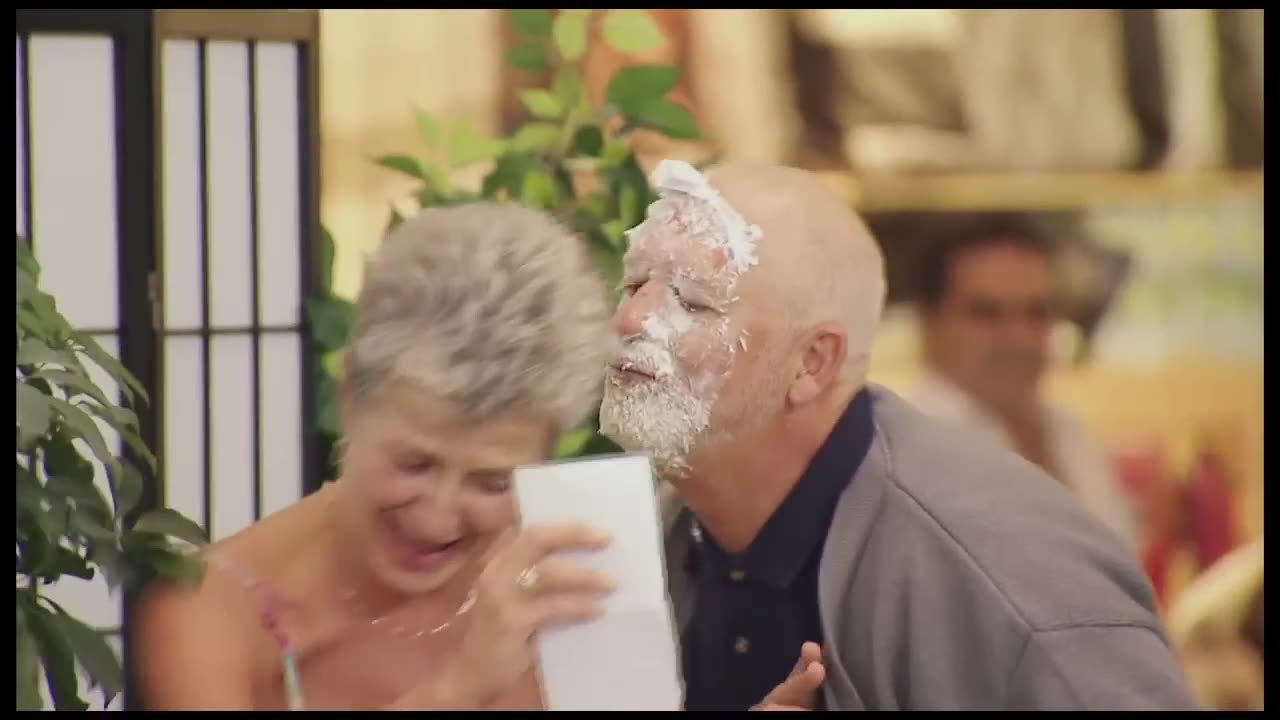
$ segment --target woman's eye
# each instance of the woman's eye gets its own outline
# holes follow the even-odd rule
[[[490,494],[505,494],[510,490],[512,483],[510,475],[492,475],[490,476],[483,476],[476,478],[476,486],[483,492]]]
[[[622,287],[622,293],[624,296],[629,297],[635,294],[642,285],[639,283],[625,283]]]
[[[436,463],[433,459],[419,458],[402,460],[399,464],[402,470],[409,473],[416,474],[425,474],[430,472],[436,467]]]

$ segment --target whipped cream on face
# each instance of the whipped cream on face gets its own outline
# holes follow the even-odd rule
[[[723,261],[707,290],[717,298],[722,312],[738,298],[732,293],[740,276],[758,263],[758,246],[762,233],[759,227],[748,223],[695,168],[681,161],[663,160],[651,177],[659,198],[646,211],[646,220],[628,232],[630,246],[624,263],[658,259],[671,269],[657,307],[641,320],[641,334],[626,339],[617,364],[652,376],[653,380],[631,382],[612,375],[606,386],[600,417],[602,431],[625,448],[650,452],[661,474],[668,477],[686,472],[689,452],[708,429],[718,393],[736,352],[746,348],[745,336],[732,336],[728,318],[723,312],[697,315],[681,302],[674,283],[690,276],[690,266],[700,253]]]

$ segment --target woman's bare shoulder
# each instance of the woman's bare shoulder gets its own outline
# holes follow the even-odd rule
[[[253,709],[254,690],[263,676],[279,667],[279,648],[270,635],[266,598],[288,590],[276,587],[282,580],[280,571],[301,546],[308,517],[314,514],[314,503],[308,498],[202,550],[205,571],[199,583],[155,582],[148,587],[136,609],[133,638],[145,703],[151,709]]]

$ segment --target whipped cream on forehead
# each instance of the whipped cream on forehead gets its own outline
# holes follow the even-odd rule
[[[651,229],[654,222],[670,226],[713,247],[725,249],[728,260],[727,270],[734,279],[758,262],[758,247],[762,234],[761,228],[746,221],[710,183],[706,176],[686,162],[668,159],[661,161],[650,177],[659,199],[647,209],[647,220],[627,233],[629,237],[634,234],[639,241]]]

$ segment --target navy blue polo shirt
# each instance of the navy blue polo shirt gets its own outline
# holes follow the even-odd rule
[[[873,439],[871,398],[865,389],[854,398],[793,489],[743,554],[727,554],[695,521],[686,567],[697,605],[681,639],[687,710],[747,710],[790,675],[805,641],[822,642],[818,603],[818,569],[823,547],[838,498],[864,459]]]

